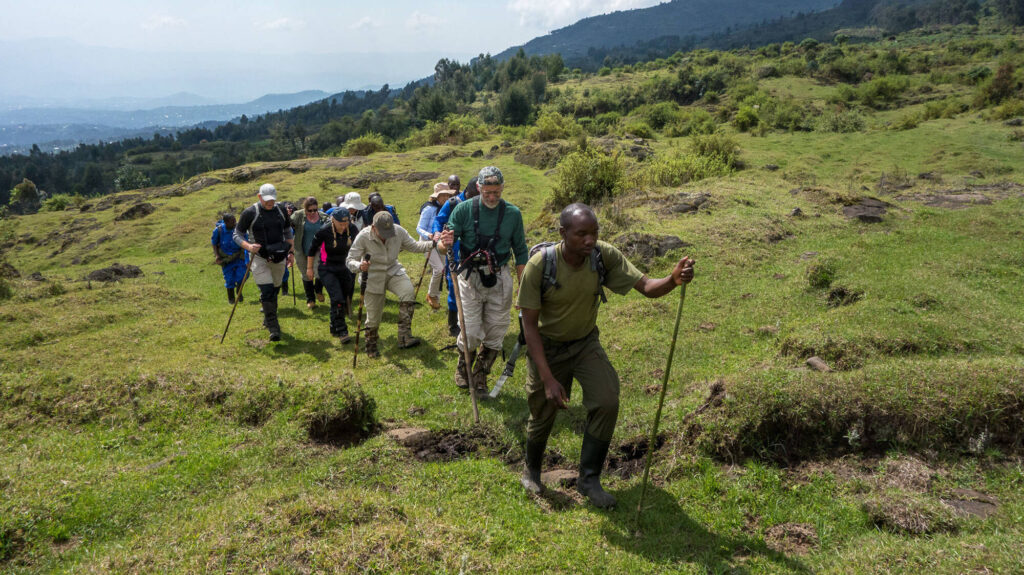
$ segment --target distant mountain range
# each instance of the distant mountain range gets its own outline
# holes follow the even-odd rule
[[[781,18],[793,17],[799,14],[827,10],[839,4],[839,0],[674,0],[651,7],[618,12],[587,18],[521,45],[511,48],[495,56],[500,59],[511,58],[521,47],[527,55],[560,53],[568,65],[586,55],[590,49],[632,45],[666,36],[689,37],[704,37]]]
[[[35,143],[46,144],[46,150],[69,148],[82,142],[90,143],[142,136],[151,137],[155,131],[166,135],[178,128],[189,127],[205,122],[225,122],[243,115],[252,116],[292,108],[327,98],[331,94],[318,90],[308,90],[291,94],[269,94],[252,101],[240,104],[175,105],[127,111],[121,110],[58,107],[14,108],[0,111],[0,153],[11,153],[23,151]],[[154,101],[204,101],[203,97],[182,93]]]

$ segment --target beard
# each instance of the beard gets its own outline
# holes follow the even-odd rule
[[[497,198],[492,201],[481,197],[481,201],[486,208],[492,209],[496,208],[499,204],[501,199]]]

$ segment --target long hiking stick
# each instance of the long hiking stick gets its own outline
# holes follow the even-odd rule
[[[418,299],[418,295],[426,273],[429,265],[430,256],[434,252],[433,248],[427,252],[424,264],[420,278],[417,284],[414,296],[414,302],[419,303]]]
[[[357,320],[354,355],[352,365],[353,371],[356,367],[359,348],[359,340],[362,329],[362,316],[365,298],[365,293],[368,275],[368,270],[362,272],[360,276],[360,304],[357,316]],[[371,254],[364,254],[363,262],[369,262],[371,259]]]
[[[468,345],[468,335],[466,332],[466,326],[463,306],[459,284],[459,275],[457,272],[457,258],[452,257],[451,262],[452,286],[457,308],[458,317],[464,344],[462,352],[466,363],[466,380],[469,384],[474,419],[474,423],[479,423],[479,413],[476,387],[472,380],[470,351]]]
[[[250,257],[246,268],[246,272],[239,288],[238,287],[236,298],[220,341],[221,345],[225,338],[236,308],[239,301],[239,297],[250,274],[251,267],[255,257]]]
[[[294,257],[293,262],[291,266],[291,271],[290,276],[292,287],[291,285],[292,290],[293,300],[293,307],[297,306],[297,296],[295,290],[295,272]]]
[[[676,346],[682,311],[686,293],[687,283],[682,283],[680,293],[680,297],[675,324],[666,366],[663,376],[659,401],[649,442],[642,482],[642,487],[636,515],[636,525],[639,526],[643,505],[648,483],[650,469],[655,448],[660,420],[666,395],[668,381]]]

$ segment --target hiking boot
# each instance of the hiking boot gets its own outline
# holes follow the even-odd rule
[[[467,370],[466,355],[462,350],[459,350],[459,359],[456,371],[454,376],[455,384],[462,389],[469,389],[469,383],[466,377]],[[475,360],[476,354],[476,350],[469,352],[469,360],[471,363]]]
[[[400,302],[399,307],[398,334],[398,347],[401,349],[411,348],[419,345],[422,341],[418,338],[413,336],[411,330],[411,325],[413,317],[415,302]]]
[[[501,350],[495,350],[482,346],[482,350],[477,357],[474,364],[472,372],[473,381],[479,395],[488,393],[487,379],[492,367]]]
[[[460,330],[458,322],[458,315],[457,310],[448,309],[448,320],[449,332],[451,337],[456,337],[460,334]]]
[[[229,304],[234,305],[236,301],[235,296],[235,290],[232,288],[226,288],[227,293],[228,301]]]
[[[616,505],[616,498],[605,491],[600,483],[600,476],[610,446],[610,442],[598,440],[585,432],[583,439],[577,488],[579,492],[589,499],[594,506],[603,509],[609,509]]]
[[[262,304],[264,316],[264,324],[269,332],[269,340],[273,342],[280,341],[281,337],[281,331],[277,315],[278,304],[277,301],[264,301]]]
[[[429,306],[434,310],[440,309],[440,302],[438,296],[432,296],[428,294],[426,297],[426,300]]]
[[[365,351],[365,355],[370,358],[377,358],[381,355],[378,350],[378,342],[379,336],[378,327],[366,328],[365,333],[365,338],[366,344]]]
[[[528,440],[525,447],[525,460],[524,471],[520,481],[522,486],[529,492],[535,494],[542,494],[546,489],[541,481],[541,472],[544,452],[546,445],[546,441],[530,441]]]
[[[316,292],[316,297],[317,301],[321,303],[325,301],[325,297],[323,293],[322,292],[318,292],[317,294]]]
[[[316,307],[316,303],[313,301],[308,301],[307,304],[306,303],[308,309],[312,310]]]
[[[346,332],[342,332],[339,336],[341,345],[342,344],[347,344],[351,342],[352,341],[352,337],[345,331]]]

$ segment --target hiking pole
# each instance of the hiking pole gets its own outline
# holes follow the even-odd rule
[[[522,325],[522,312],[520,311],[518,318],[520,328],[520,332],[515,344],[510,354],[503,372],[496,382],[494,389],[490,392],[489,397],[494,400],[497,397],[506,381],[514,374],[515,366],[517,360],[525,343],[525,338]]]
[[[297,306],[297,297],[295,291],[295,274],[294,255],[293,258],[293,262],[291,266],[291,271],[290,275],[292,287],[293,303],[293,307]]]
[[[225,338],[240,297],[236,297],[235,302],[233,306],[223,333],[220,342],[222,344]],[[237,291],[239,296],[240,296],[245,283],[249,276],[254,257],[251,257],[247,265],[245,274],[244,274],[242,282]]]
[[[418,294],[419,292],[429,265],[430,257],[434,250],[433,246],[430,251],[427,252],[424,264],[420,278],[417,284],[414,296],[414,300],[418,305]]]
[[[682,283],[680,293],[680,297],[675,324],[666,366],[663,376],[659,401],[651,434],[649,441],[642,482],[642,486],[636,516],[636,524],[638,528],[643,507],[643,503],[647,487],[652,460],[655,449],[657,434],[667,389],[667,385],[674,355],[686,291],[687,283]]]
[[[466,363],[466,380],[469,384],[474,419],[474,423],[479,424],[479,411],[476,391],[476,387],[472,379],[470,351],[468,345],[468,335],[466,332],[466,326],[460,288],[458,284],[459,276],[457,269],[457,261],[455,257],[451,258],[452,286],[457,308],[458,318],[464,343],[462,352]]]
[[[359,347],[360,332],[362,331],[362,316],[365,298],[365,293],[368,275],[368,269],[360,274],[360,305],[357,316],[357,320],[354,355],[352,365],[353,371],[356,367]],[[363,262],[369,262],[371,259],[371,254],[364,254]]]

